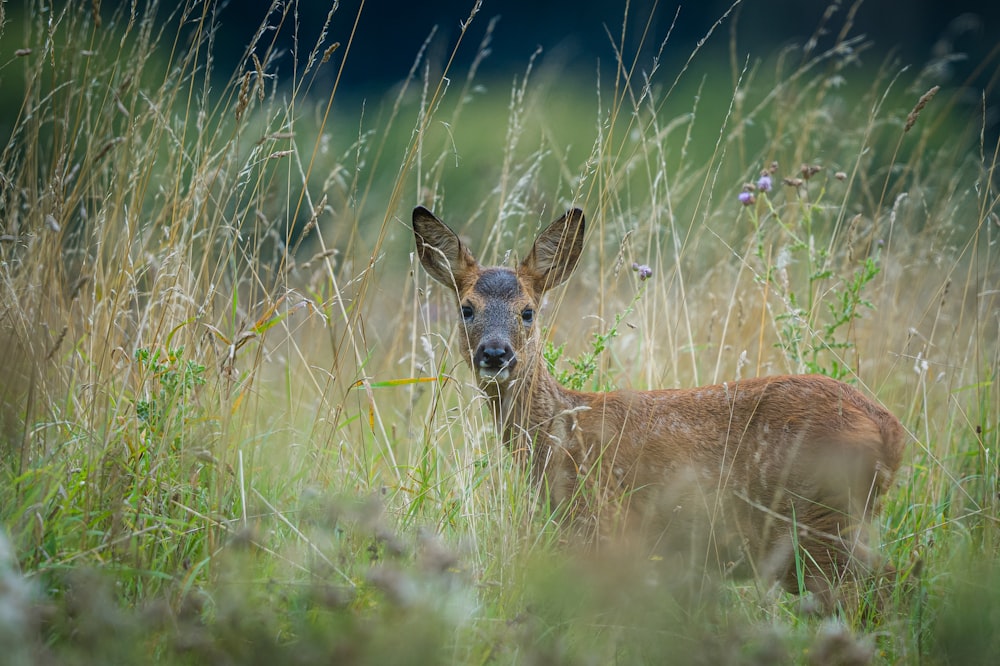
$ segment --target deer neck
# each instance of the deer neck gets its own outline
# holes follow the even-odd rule
[[[487,394],[497,428],[505,443],[515,454],[529,454],[533,457],[550,446],[564,444],[569,433],[573,430],[574,408],[578,403],[573,393],[563,388],[548,371],[541,357],[505,384],[489,383],[482,387]]]

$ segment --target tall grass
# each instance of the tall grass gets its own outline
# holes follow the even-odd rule
[[[973,662],[995,654],[998,616],[998,346],[1000,275],[995,155],[981,116],[965,117],[939,68],[858,65],[864,45],[835,11],[837,42],[745,59],[734,36],[728,69],[698,48],[686,63],[640,62],[619,51],[616,73],[585,84],[535,58],[507,82],[476,78],[494,26],[473,12],[452,48],[468,68],[416,58],[409,77],[373,109],[316,85],[351,59],[350,44],[296,44],[291,58],[278,53],[276,34],[297,34],[297,3],[275,3],[231,77],[214,70],[215,5],[190,2],[109,10],[28,3],[24,13],[0,18],[5,39],[0,84],[23,100],[0,157],[0,429],[0,644],[16,662],[166,661],[549,662]],[[581,269],[541,312],[555,369],[589,388],[683,386],[777,372],[824,372],[854,383],[898,414],[913,439],[878,526],[884,551],[901,571],[898,588],[860,591],[830,619],[812,616],[808,603],[752,581],[716,581],[616,553],[580,553],[553,527],[529,480],[502,449],[461,358],[451,351],[455,305],[413,262],[407,211],[417,202],[432,207],[467,237],[481,262],[511,262],[541,226],[572,204],[585,208],[591,228]],[[355,21],[333,10],[328,25]]]

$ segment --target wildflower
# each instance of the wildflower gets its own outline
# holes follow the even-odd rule
[[[834,175],[834,177],[838,180],[842,181],[846,180],[847,176],[846,172],[841,171],[837,171]]]
[[[756,184],[758,190],[762,192],[768,192],[772,189],[772,185],[773,185],[771,176],[765,171],[758,180]]]
[[[821,171],[822,167],[818,165],[813,165],[801,164],[800,170],[802,177],[806,180],[810,179],[814,175]]]
[[[787,177],[783,179],[784,184],[788,186],[797,188],[802,186],[804,181],[798,178]]]
[[[755,196],[752,191],[744,190],[738,196],[739,201],[745,206],[751,205],[756,202]]]
[[[641,265],[634,262],[632,265],[632,270],[638,273],[638,276],[641,281],[644,281],[652,276],[653,272],[652,268],[646,265]]]

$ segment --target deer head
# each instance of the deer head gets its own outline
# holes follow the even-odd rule
[[[483,268],[455,233],[424,207],[416,207],[412,219],[418,256],[428,274],[456,294],[467,345],[465,356],[481,386],[493,382],[503,386],[538,360],[536,315],[543,293],[566,280],[575,268],[582,251],[585,219],[581,210],[573,209],[547,227],[536,239],[529,254],[515,270],[502,267]]]

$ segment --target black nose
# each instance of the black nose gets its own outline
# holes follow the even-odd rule
[[[514,354],[512,349],[509,345],[503,344],[482,344],[476,355],[475,363],[479,368],[495,370],[512,366],[514,362]]]

